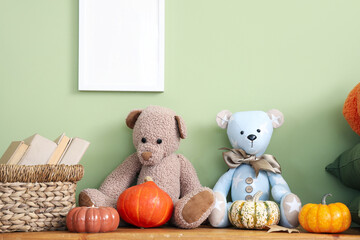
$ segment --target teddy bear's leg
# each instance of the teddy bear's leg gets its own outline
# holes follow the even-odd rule
[[[215,185],[213,189],[216,201],[215,206],[212,212],[209,217],[209,221],[212,226],[215,227],[226,227],[230,225],[227,212],[229,207],[232,203],[232,202],[227,203],[226,196],[228,195],[232,182],[233,175],[235,171],[235,169],[229,169],[228,171],[221,176]]]
[[[116,208],[116,204],[119,196],[124,190],[130,186],[138,172],[140,171],[141,165],[137,158],[137,154],[135,152],[126,159],[114,170],[109,174],[101,185],[99,189],[85,189],[80,193],[79,198],[79,206],[91,206],[93,205],[98,207],[101,206],[112,207]]]
[[[195,228],[205,221],[210,214],[214,206],[215,201],[212,190],[208,188],[204,187],[190,193],[186,195],[180,199],[175,203],[175,208],[172,221],[177,227],[190,229],[191,228]]]
[[[298,216],[301,206],[301,202],[297,195],[296,195],[292,193],[288,193],[281,199],[280,206],[280,215],[281,213],[280,221],[280,225],[285,226],[283,227],[293,228],[298,226],[299,225]]]
[[[223,228],[229,226],[230,224],[229,220],[228,219],[228,210],[232,203],[233,202],[226,202],[226,198],[225,197],[222,193],[218,192],[214,192],[215,198],[216,200],[214,208],[209,217],[209,221],[212,227]]]
[[[100,191],[96,189],[84,189],[79,195],[79,205],[82,206],[94,206],[98,207],[101,206],[112,207],[116,208],[116,199],[114,202],[114,199],[107,196],[103,193]]]

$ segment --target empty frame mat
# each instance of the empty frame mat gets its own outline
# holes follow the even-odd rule
[[[164,91],[164,0],[79,0],[79,90],[90,91],[154,91],[159,92]]]

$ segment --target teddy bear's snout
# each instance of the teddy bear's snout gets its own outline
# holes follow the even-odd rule
[[[152,153],[150,152],[143,152],[141,155],[144,160],[147,161],[152,157]]]
[[[252,134],[251,134],[247,136],[248,139],[252,141],[253,141],[258,137],[256,135]]]

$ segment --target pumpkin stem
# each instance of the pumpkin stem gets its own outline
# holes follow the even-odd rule
[[[259,199],[263,193],[261,192],[263,191],[259,191],[253,196],[253,200],[251,201],[255,202],[259,201]]]
[[[321,204],[324,205],[326,205],[326,199],[328,196],[332,196],[332,194],[330,193],[326,194],[322,197],[322,199]]]
[[[149,181],[153,181],[153,180],[150,176],[146,176],[144,180],[144,183]]]

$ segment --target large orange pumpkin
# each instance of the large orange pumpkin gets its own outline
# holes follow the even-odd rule
[[[342,232],[346,230],[350,227],[351,221],[351,217],[350,212],[348,208],[345,204],[341,203],[335,203],[326,205],[326,198],[332,194],[326,194],[322,199],[322,204],[316,204],[310,203],[305,205],[301,210],[299,214],[299,221],[302,227],[309,232],[322,233],[337,233]]]
[[[160,226],[164,224],[169,221],[172,215],[173,209],[173,204],[172,200],[168,194],[157,186],[151,179],[146,179],[145,183],[131,187],[124,191],[119,197],[117,204],[117,209],[119,213],[121,218],[125,221],[135,226],[147,228]]]
[[[86,232],[90,233],[107,232],[113,231],[117,229],[120,221],[119,215],[115,208],[108,207],[77,207],[70,210],[66,218],[66,223],[67,227],[70,232],[80,232],[78,233]]]

